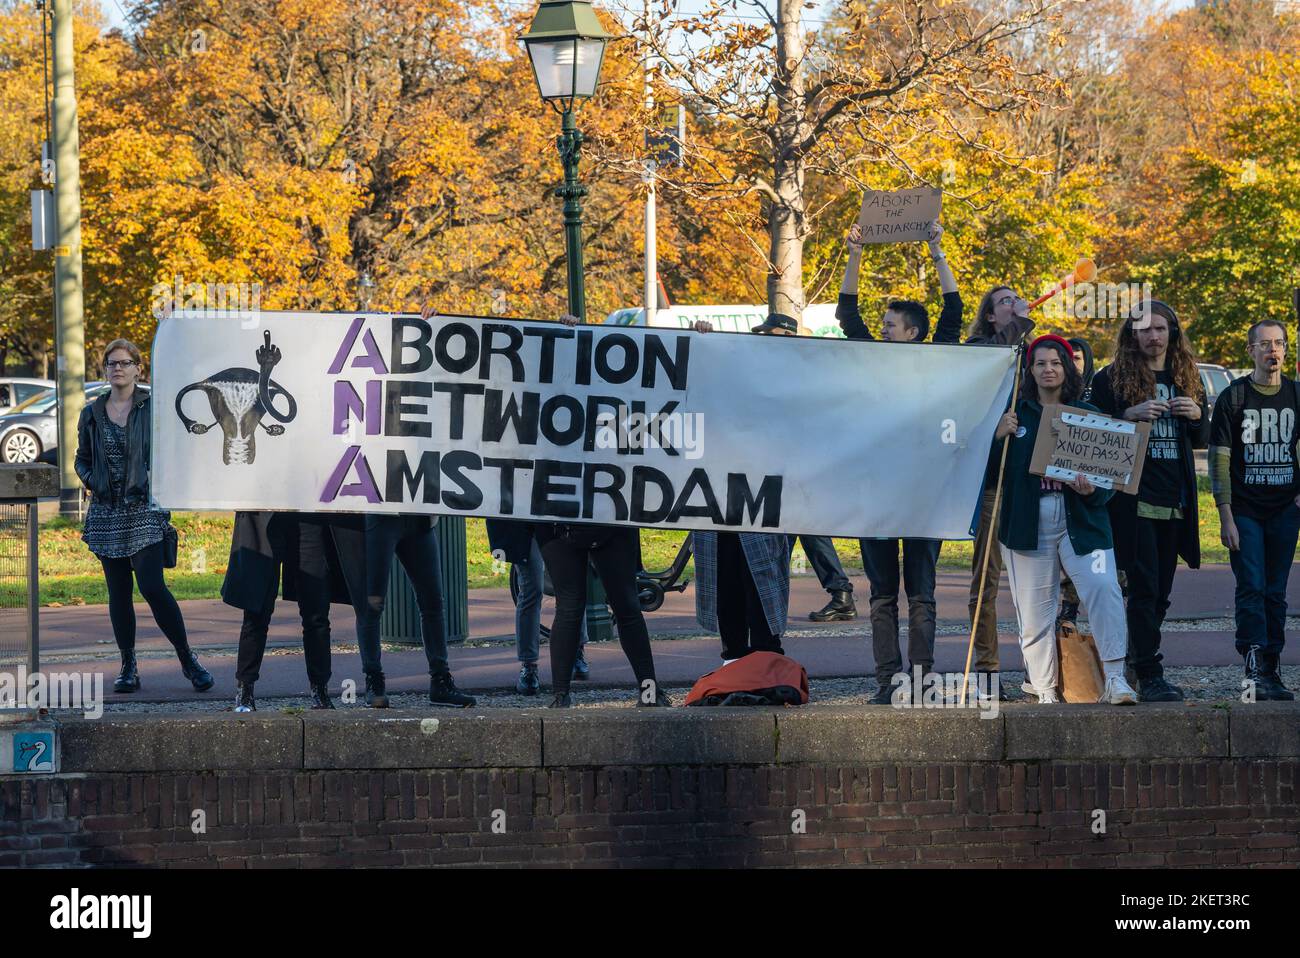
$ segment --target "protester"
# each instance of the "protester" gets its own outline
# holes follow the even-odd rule
[[[530,696],[539,694],[541,685],[538,670],[540,653],[541,609],[544,593],[544,563],[534,533],[534,525],[526,521],[488,518],[486,522],[486,531],[493,556],[510,563],[516,572],[518,589],[515,605],[516,651],[521,670],[515,687],[518,694]],[[573,680],[586,681],[591,676],[584,652],[587,638],[585,613],[580,622],[580,638],[572,676]]]
[[[1080,375],[1084,389],[1082,397],[1085,401],[1090,401],[1090,391],[1092,387],[1095,375],[1093,352],[1089,343],[1081,338],[1070,338],[1068,342],[1073,350],[1072,354],[1075,367]]]
[[[697,620],[701,627],[721,635],[723,664],[729,664],[757,650],[784,654],[780,639],[787,622],[789,598],[789,542],[783,534],[694,530],[692,536],[696,578],[694,582]],[[795,335],[798,327],[793,318],[783,314],[772,314],[751,332],[762,335]],[[693,328],[704,333],[712,331],[711,323],[700,321]]]
[[[364,546],[367,601],[358,617],[358,636],[360,655],[365,678],[365,700],[368,707],[387,708],[388,703],[381,663],[380,624],[385,604],[393,558],[397,557],[411,582],[420,616],[420,632],[430,676],[429,703],[436,706],[469,707],[476,704],[475,698],[457,689],[449,668],[441,582],[441,569],[435,516],[367,514],[364,519]]]
[[[1091,401],[1091,388],[1094,376],[1094,362],[1091,347],[1086,341],[1080,338],[1072,338],[1068,340],[1073,352],[1073,362],[1083,382],[1083,393],[1081,398],[1085,401]],[[1073,583],[1063,569],[1061,583],[1062,600],[1057,622],[1058,633],[1062,624],[1066,622],[1073,624],[1077,618],[1079,610],[1079,597]],[[1124,585],[1121,571],[1121,587]]]
[[[136,585],[180,661],[182,673],[199,692],[211,689],[215,681],[190,648],[181,609],[164,581],[163,567],[175,565],[176,534],[170,525],[170,513],[150,507],[151,403],[149,392],[136,388],[144,364],[138,347],[124,339],[116,339],[102,352],[102,364],[111,389],[84,407],[79,418],[75,470],[92,499],[83,526],[83,541],[102,564],[108,592],[109,617],[121,658],[121,670],[113,685],[116,693],[136,692],[141,686],[135,654],[136,624],[132,586]]]
[[[302,624],[304,653],[313,709],[334,709],[328,686],[332,674],[329,608],[331,602],[352,605],[359,623],[365,613],[365,547],[363,517],[304,513],[236,512],[229,561],[221,592],[223,602],[244,611],[238,644],[236,712],[255,712],[254,686],[259,677],[277,593],[283,580],[283,599],[297,601]]]
[[[1000,447],[995,444],[987,461],[976,536],[973,546],[972,573],[968,608],[974,636],[975,656],[974,668],[992,682],[1000,667],[997,624],[997,600],[1002,572],[1001,550],[988,546],[992,531],[992,512],[999,481]],[[1023,342],[1033,328],[1035,322],[1028,316],[1028,303],[1008,286],[995,286],[983,296],[966,342],[973,345],[1017,345]],[[1005,692],[998,682],[999,698],[1005,698]],[[987,568],[983,565],[987,550]]]
[[[544,577],[545,567],[536,538],[534,524],[518,520],[488,519],[486,523],[489,545],[495,556],[499,551],[518,572],[519,593],[516,602],[516,652],[521,666],[515,689],[519,694],[530,696],[539,694],[541,685],[537,670],[540,655],[541,607],[544,596]],[[587,634],[585,613],[581,620],[579,642],[573,665],[571,680],[585,681],[590,678],[590,669],[585,657]],[[426,321],[438,313],[431,303],[426,302],[421,309],[421,318]]]
[[[1100,701],[1115,705],[1134,705],[1138,699],[1124,677],[1126,643],[1123,601],[1118,584],[1109,519],[1104,506],[1113,493],[1095,487],[1083,474],[1067,483],[1030,474],[1029,467],[1044,405],[1064,403],[1095,410],[1079,398],[1083,387],[1068,343],[1056,335],[1036,338],[1028,352],[1029,369],[1016,410],[1003,415],[995,433],[995,442],[1012,435],[1002,485],[1002,503],[998,534],[1016,608],[1022,649],[1028,674],[1027,687],[1044,703],[1058,703],[1059,666],[1054,625],[1059,601],[1059,568],[1062,564],[1073,579],[1087,610],[1105,675],[1105,687]]]
[[[791,535],[788,539],[788,550],[792,553],[797,539],[802,542],[804,552],[818,579],[821,586],[831,597],[823,608],[809,613],[808,618],[817,622],[846,621],[855,618],[857,614],[852,585],[839,559],[831,537],[827,536]]]
[[[1195,358],[1173,308],[1155,299],[1138,305],[1119,328],[1113,363],[1098,373],[1093,384],[1092,401],[1103,413],[1120,419],[1152,422],[1138,494],[1116,494],[1108,504],[1118,566],[1127,578],[1127,626],[1139,697],[1142,702],[1181,701],[1182,691],[1165,680],[1160,655],[1161,635],[1179,555],[1193,570],[1200,565],[1198,496],[1193,449],[1207,447],[1210,418]]]
[[[1214,498],[1219,511],[1222,542],[1229,552],[1236,583],[1236,649],[1245,659],[1245,676],[1253,685],[1255,700],[1292,701],[1295,695],[1283,685],[1280,673],[1280,657],[1284,647],[1288,581],[1300,529],[1300,477],[1296,455],[1296,420],[1300,413],[1300,398],[1295,381],[1282,374],[1287,345],[1286,327],[1273,319],[1254,323],[1247,332],[1247,347],[1255,366],[1251,374],[1236,380],[1217,397],[1211,428],[1210,469]]]
[[[550,639],[553,697],[550,708],[566,708],[572,705],[570,686],[579,643],[580,627],[587,605],[587,565],[594,565],[613,613],[621,647],[632,667],[639,689],[637,705],[671,706],[670,697],[658,687],[647,627],[640,605],[637,584],[640,548],[638,529],[591,524],[538,523],[534,530],[544,562],[555,588],[556,608]],[[560,320],[567,325],[577,325],[577,318],[567,315]]]
[[[902,671],[898,615],[900,548],[902,555],[902,583],[908,598],[909,672],[919,667],[924,675],[933,669],[936,622],[935,582],[940,540],[863,538],[859,540],[865,571],[871,586],[870,600],[874,658],[878,688],[870,702],[877,704],[891,704],[894,675]],[[944,303],[934,335],[934,343],[959,342],[963,307],[954,277],[940,246],[943,229],[936,221],[930,232],[928,247],[938,275]],[[847,339],[873,339],[873,335],[860,316],[857,291],[862,247],[860,229],[855,222],[848,233],[848,261],[835,313]],[[881,339],[894,342],[924,342],[930,330],[926,307],[910,300],[890,301],[881,322]]]

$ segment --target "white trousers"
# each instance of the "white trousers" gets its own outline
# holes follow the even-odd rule
[[[1113,550],[1100,550],[1077,556],[1067,534],[1064,494],[1044,493],[1040,500],[1038,548],[1029,552],[1001,547],[1019,623],[1021,651],[1026,664],[1029,684],[1036,693],[1057,688],[1060,679],[1055,627],[1059,604],[1061,566],[1075,585],[1092,630],[1097,649],[1109,672],[1121,671],[1127,648],[1127,628],[1123,599],[1118,581]]]

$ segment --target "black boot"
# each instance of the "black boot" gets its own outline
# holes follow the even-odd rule
[[[445,670],[440,672],[431,673],[429,699],[431,704],[439,706],[456,707],[472,707],[477,703],[475,698],[458,690],[449,671]]]
[[[1185,696],[1180,688],[1169,683],[1161,676],[1139,681],[1138,690],[1139,702],[1171,702],[1184,701]]]
[[[366,672],[365,677],[365,705],[370,708],[389,708],[389,703],[385,693],[385,677],[381,670],[377,672]]]
[[[877,683],[877,690],[868,700],[869,704],[878,705],[891,705],[893,693],[896,687],[892,683],[878,680]]]
[[[134,650],[121,652],[122,667],[113,687],[115,693],[132,693],[139,690],[140,683]]]
[[[585,648],[579,647],[574,664],[572,680],[585,681],[590,679],[590,668],[585,658]]]
[[[240,713],[255,712],[256,708],[254,697],[254,683],[249,682],[238,685],[234,708],[233,711]]]
[[[183,650],[177,650],[177,654],[180,661],[183,674],[192,684],[196,691],[206,691],[212,688],[215,680],[209,671],[202,667],[193,651],[187,647]]]
[[[809,614],[809,620],[820,622],[848,620],[855,618],[857,614],[855,602],[851,591],[837,591],[831,591],[831,599],[822,609]]]
[[[1294,699],[1294,695],[1270,674],[1266,655],[1259,646],[1251,646],[1245,656],[1245,679],[1254,684],[1254,700],[1258,702],[1263,701],[1289,701]]]
[[[547,707],[552,709],[561,708],[570,708],[573,704],[572,695],[568,692],[556,693],[552,701]]]
[[[521,666],[519,677],[516,686],[516,690],[520,695],[531,696],[539,695],[540,687],[540,680],[538,674],[538,667],[536,663],[527,663]]]
[[[646,695],[647,690],[643,688],[638,696],[636,705],[639,707],[671,707],[673,703],[669,696],[662,689],[658,682],[653,682],[654,693],[653,700],[647,700]]]
[[[333,710],[335,707],[330,696],[329,690],[327,685],[311,685],[312,710]]]
[[[1264,668],[1274,686],[1275,692],[1281,694],[1281,698],[1275,698],[1273,702],[1295,702],[1296,694],[1282,684],[1282,656],[1271,653],[1264,656]]]

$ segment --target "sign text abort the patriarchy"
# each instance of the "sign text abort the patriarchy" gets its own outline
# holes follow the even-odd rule
[[[181,312],[162,322],[153,348],[153,495],[164,508],[445,513],[552,521],[827,534],[967,538],[997,414],[1011,388],[1011,350],[869,343],[439,316],[265,312],[237,318]]]

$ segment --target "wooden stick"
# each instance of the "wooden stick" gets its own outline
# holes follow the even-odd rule
[[[982,559],[976,608],[973,617],[963,678],[960,705],[965,706],[976,631],[982,606],[991,547],[997,536],[997,523],[1003,484],[1003,476],[1012,433],[1004,438],[997,478],[997,487]],[[1016,372],[1009,411],[1014,413],[1016,408],[1023,364],[1023,345],[1017,349],[1016,364]]]

